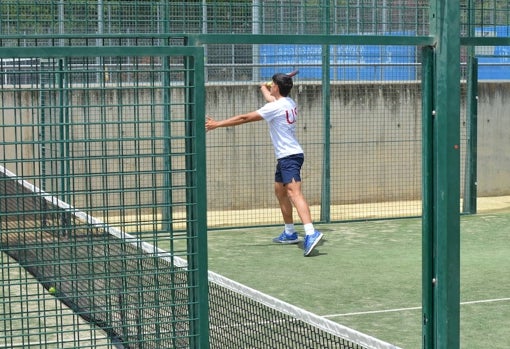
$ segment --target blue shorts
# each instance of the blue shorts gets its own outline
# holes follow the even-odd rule
[[[280,183],[286,184],[291,183],[293,179],[297,182],[301,181],[300,173],[302,165],[304,161],[304,154],[295,154],[277,160],[277,163],[275,175],[275,182]]]

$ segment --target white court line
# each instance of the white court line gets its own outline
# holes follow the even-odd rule
[[[463,302],[459,303],[462,305],[469,304],[471,304],[488,303],[504,301],[510,301],[510,298],[501,298],[497,299],[490,299],[486,300],[470,301]]]
[[[370,314],[385,313],[396,312],[412,310],[416,310],[421,309],[421,305],[420,307],[399,308],[394,309],[380,310],[373,311],[357,312],[346,313],[340,314],[336,314],[324,315],[322,316],[326,318],[335,317],[340,317],[358,315],[365,315]]]
[[[355,312],[339,314],[334,314],[324,315],[322,316],[326,318],[339,317],[359,315],[375,314],[382,313],[387,313],[404,311],[417,310],[422,309],[421,305],[420,307],[414,307],[400,308],[381,310],[371,311],[359,312]],[[485,300],[471,301],[461,302],[460,305],[478,304],[485,303],[489,303],[506,301],[510,301],[510,298],[501,298],[497,299],[489,299]]]

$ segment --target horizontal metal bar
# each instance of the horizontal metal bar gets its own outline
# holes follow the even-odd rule
[[[68,57],[86,57],[109,56],[191,56],[201,52],[203,48],[187,46],[53,46],[49,47],[43,46],[35,47],[6,47],[0,48],[0,58],[18,58],[41,57],[49,58]]]
[[[359,44],[382,45],[405,45],[424,46],[433,45],[436,41],[433,36],[401,36],[379,35],[300,35],[240,34],[156,34],[138,33],[136,34],[87,34],[83,35],[67,34],[62,34],[24,35],[21,37],[18,35],[2,35],[2,40],[12,40],[19,39],[28,40],[32,39],[36,40],[49,39],[53,41],[60,39],[109,39],[134,38],[145,39],[149,38],[156,39],[183,39],[187,38],[200,44],[217,44],[221,43],[240,44],[265,44],[269,43],[278,44],[289,44],[289,42],[300,44]],[[466,46],[510,46],[510,37],[460,37],[461,45]],[[97,47],[95,46],[85,46],[88,47]]]
[[[378,35],[273,35],[261,34],[257,35],[249,34],[234,34],[230,35],[220,34],[188,34],[189,43],[194,45],[213,44],[302,44],[321,45],[325,44],[330,45],[360,44],[365,45],[401,45],[424,46],[433,45],[436,39],[431,36],[400,36]]]
[[[510,46],[510,37],[461,37],[460,42],[462,46]]]

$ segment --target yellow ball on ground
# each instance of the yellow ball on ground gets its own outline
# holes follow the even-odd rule
[[[56,292],[56,288],[52,286],[53,287],[50,287],[48,291],[49,291],[50,294],[55,294]]]

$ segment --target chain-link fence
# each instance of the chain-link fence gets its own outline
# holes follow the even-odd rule
[[[52,0],[34,2],[7,0],[0,2],[0,100],[3,195],[19,203],[15,210],[7,200],[1,212],[2,245],[17,253],[16,258],[26,257],[36,249],[37,258],[23,261],[52,266],[52,258],[64,258],[64,254],[46,256],[44,246],[56,247],[70,235],[68,213],[77,207],[86,229],[90,237],[102,236],[93,217],[100,215],[110,226],[135,233],[119,245],[120,252],[95,250],[97,241],[88,240],[70,248],[69,254],[92,252],[103,266],[116,258],[125,264],[125,251],[138,244],[142,255],[155,253],[145,245],[147,238],[156,246],[166,240],[173,255],[189,253],[192,262],[198,243],[185,234],[196,224],[196,205],[207,209],[209,228],[281,224],[281,216],[273,192],[275,160],[265,125],[258,123],[215,131],[207,137],[207,161],[198,166],[189,159],[196,155],[196,144],[188,142],[198,135],[190,125],[190,114],[203,121],[196,108],[219,119],[257,109],[263,103],[258,86],[275,73],[299,69],[291,95],[299,105],[298,136],[305,150],[304,189],[317,222],[417,216],[421,214],[422,176],[422,67],[421,46],[434,46],[435,38],[430,35],[431,1],[350,0],[318,1],[74,1]],[[508,83],[510,9],[507,1],[466,1],[460,1],[462,51],[458,62],[463,68],[462,81],[460,147],[462,188],[477,187],[470,195],[509,195],[510,189],[506,138],[501,132],[509,128],[505,102],[510,90]],[[107,306],[119,303],[118,319],[106,311],[107,320],[118,325],[113,336],[111,326],[102,324],[106,333],[92,341],[102,342],[106,338],[127,338],[132,345],[145,342],[139,335],[141,314],[125,296],[131,291],[140,302],[159,291],[128,283],[129,275],[106,274],[116,289],[129,288],[117,293],[102,292]],[[74,273],[70,284],[61,268],[58,280],[39,280],[47,291],[28,290],[27,283],[36,287],[40,284],[22,275],[8,280],[38,298],[59,296],[64,300],[88,297],[81,293],[74,295],[66,287],[81,283],[80,274],[72,258],[65,263]],[[26,320],[20,315],[16,324],[4,315],[10,335],[2,338],[6,346],[24,347],[18,327]],[[173,49],[202,47],[205,55],[199,72],[191,68],[188,55],[175,55]],[[158,334],[186,332],[196,324],[189,320],[183,328],[165,323],[165,315],[158,314]],[[49,322],[34,329],[39,340],[63,344],[60,328],[41,336]],[[189,84],[203,70],[204,99],[196,99]],[[176,278],[169,293],[179,302],[185,282]],[[39,206],[24,203],[27,187],[35,187]],[[207,195],[198,192],[190,173],[207,182]],[[154,266],[135,263],[139,279]],[[50,220],[64,226],[64,235],[46,225]],[[13,261],[2,261],[12,271],[23,272]],[[96,266],[86,261],[92,284]],[[158,47],[169,49],[169,54],[147,52]],[[63,202],[44,214],[56,197]],[[172,277],[181,275],[169,264],[167,270]],[[197,308],[175,309],[173,316]],[[10,297],[16,297],[8,287],[1,290]],[[195,301],[195,288],[185,295]],[[23,306],[22,298],[9,304]],[[73,47],[73,56],[63,52]],[[108,48],[108,55],[96,49]],[[478,135],[478,148],[472,135]],[[111,242],[101,240],[100,247]]]

